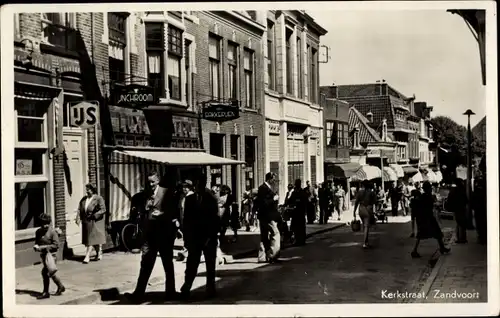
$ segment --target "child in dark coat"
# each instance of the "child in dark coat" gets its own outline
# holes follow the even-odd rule
[[[42,225],[36,232],[34,250],[41,253],[40,254],[42,261],[43,267],[41,272],[43,281],[43,293],[37,299],[43,299],[50,298],[49,289],[51,277],[58,288],[54,295],[59,296],[66,290],[60,279],[56,274],[57,269],[49,269],[47,262],[47,254],[50,253],[53,258],[55,264],[56,258],[55,252],[57,252],[59,243],[59,237],[56,229],[51,226],[51,217],[47,214],[41,214],[39,217]]]

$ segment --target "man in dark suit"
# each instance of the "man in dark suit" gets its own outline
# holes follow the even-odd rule
[[[166,300],[171,300],[176,299],[174,266],[173,261],[173,247],[179,225],[178,218],[178,212],[173,195],[173,187],[167,188],[160,186],[160,178],[157,172],[151,172],[148,177],[150,188],[147,193],[146,198],[146,206],[142,217],[143,223],[143,231],[144,239],[142,250],[141,267],[135,291],[131,294],[126,295],[134,302],[141,302],[144,296],[149,279],[155,264],[158,252],[160,253],[166,277]]]
[[[275,179],[275,175],[270,172],[265,175],[265,181],[258,189],[257,200],[258,210],[258,214],[260,229],[261,241],[258,258],[259,262],[273,262],[277,261],[277,257],[280,249],[280,235],[278,227],[278,223],[281,218],[281,216],[278,210],[278,196],[272,189]]]
[[[193,189],[193,183],[188,180],[184,182],[183,187],[185,196],[184,203],[183,231],[184,237],[184,244],[188,251],[188,255],[186,263],[185,281],[181,289],[182,300],[188,300],[190,296],[190,291],[198,270],[202,252],[205,256],[206,274],[207,283],[206,286],[207,297],[211,298],[215,296],[215,276],[217,252],[218,232],[220,228],[220,219],[218,215],[218,203],[210,189],[206,188],[206,178],[204,174],[198,178],[196,189]]]

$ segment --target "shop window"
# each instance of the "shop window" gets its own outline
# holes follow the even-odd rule
[[[167,67],[168,77],[168,87],[171,99],[181,101],[181,67],[180,67],[183,54],[183,49],[182,30],[181,30],[170,25],[168,27],[168,63]]]
[[[164,69],[163,65],[164,63],[163,53],[165,48],[164,43],[163,27],[164,27],[163,23],[146,23],[146,48],[147,56],[148,78],[148,82],[150,86],[154,87],[156,97],[165,98]]]
[[[228,62],[228,76],[229,94],[229,98],[233,100],[238,100],[238,93],[237,95],[238,87],[238,46],[232,43],[228,43],[228,54],[227,58]]]
[[[285,50],[286,58],[286,82],[287,88],[286,92],[289,94],[293,94],[293,60],[292,49],[291,44],[292,46],[292,40],[293,30],[286,28],[285,34],[286,40],[286,52]]]
[[[38,218],[41,213],[46,213],[46,190],[47,182],[24,182],[24,183],[15,183],[15,231],[39,227],[41,225]]]
[[[56,13],[42,13],[41,22],[42,20],[42,34],[43,42],[62,48],[68,51],[77,51],[77,34],[75,30],[76,28],[76,13],[54,12]]]
[[[108,46],[109,64],[109,76],[111,81],[122,82],[125,80],[125,48],[127,43],[126,36],[126,26],[127,14],[119,13],[108,13],[108,18],[109,40]]]
[[[15,178],[15,227],[16,231],[39,227],[37,216],[42,213],[47,212],[47,208],[48,194],[46,190],[48,182],[48,144],[47,113],[51,100],[35,100],[19,98],[15,98],[16,133],[14,170]]]
[[[270,162],[270,172],[274,174],[275,175],[274,190],[277,194],[279,192],[280,184],[280,179],[279,166],[279,162]],[[289,183],[294,183],[290,181],[289,179]]]
[[[244,63],[245,85],[245,107],[250,108],[255,108],[254,97],[254,64],[253,66],[254,58],[254,54],[252,50],[245,49],[244,56]]]
[[[209,82],[211,94],[212,99],[217,100],[220,96],[220,85],[221,87],[220,78],[220,38],[210,35],[209,38]]]
[[[300,179],[302,182],[302,186],[305,186],[304,173],[304,166],[303,162],[289,162],[288,165],[288,177],[289,183],[294,184],[296,179]]]
[[[256,137],[245,136],[245,161],[246,165],[245,172],[245,178],[246,190],[251,190],[256,186],[255,182],[256,160]]]
[[[268,82],[268,88],[272,90],[276,90],[275,81],[275,66],[276,62],[275,53],[275,27],[272,22],[268,21],[267,34],[267,60]]]

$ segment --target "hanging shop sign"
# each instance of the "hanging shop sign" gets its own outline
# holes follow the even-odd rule
[[[71,125],[79,127],[83,129],[87,129],[93,127],[98,123],[99,119],[99,103],[96,101],[80,101],[76,102],[69,102],[70,112],[70,119]]]
[[[135,108],[139,107],[143,107],[148,105],[155,104],[157,100],[154,94],[154,87],[146,86],[135,84],[130,85],[124,86],[115,85],[112,93],[111,100],[111,104],[119,106],[126,106]]]
[[[220,103],[209,103],[204,106],[202,112],[203,119],[218,122],[223,122],[233,120],[239,118],[239,107],[232,104]]]

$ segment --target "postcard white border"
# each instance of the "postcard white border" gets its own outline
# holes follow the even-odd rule
[[[410,2],[396,1],[364,2],[358,1],[326,2],[300,2],[190,3],[186,4],[175,3],[53,4],[29,4],[7,5],[1,7],[2,52],[1,93],[2,102],[1,113],[2,170],[2,199],[3,289],[4,315],[10,317],[138,317],[142,316],[159,317],[165,316],[178,317],[231,317],[235,316],[242,317],[263,316],[268,317],[301,316],[327,317],[332,316],[461,316],[494,315],[499,313],[499,303],[495,299],[500,299],[499,258],[498,152],[496,148],[498,144],[498,136],[497,53],[496,1],[418,1]],[[314,7],[333,10],[419,10],[486,9],[486,35],[487,83],[486,89],[487,119],[487,146],[488,192],[488,231],[489,235],[488,258],[488,304],[367,304],[337,305],[202,305],[148,306],[104,306],[90,305],[68,306],[34,305],[15,305],[15,287],[14,228],[13,219],[9,211],[13,210],[14,203],[13,174],[14,159],[13,152],[14,146],[12,137],[14,133],[12,100],[14,88],[13,73],[13,45],[14,41],[12,29],[14,12],[91,11],[96,12],[120,10],[125,11],[184,10],[220,10],[293,9],[310,10]]]

